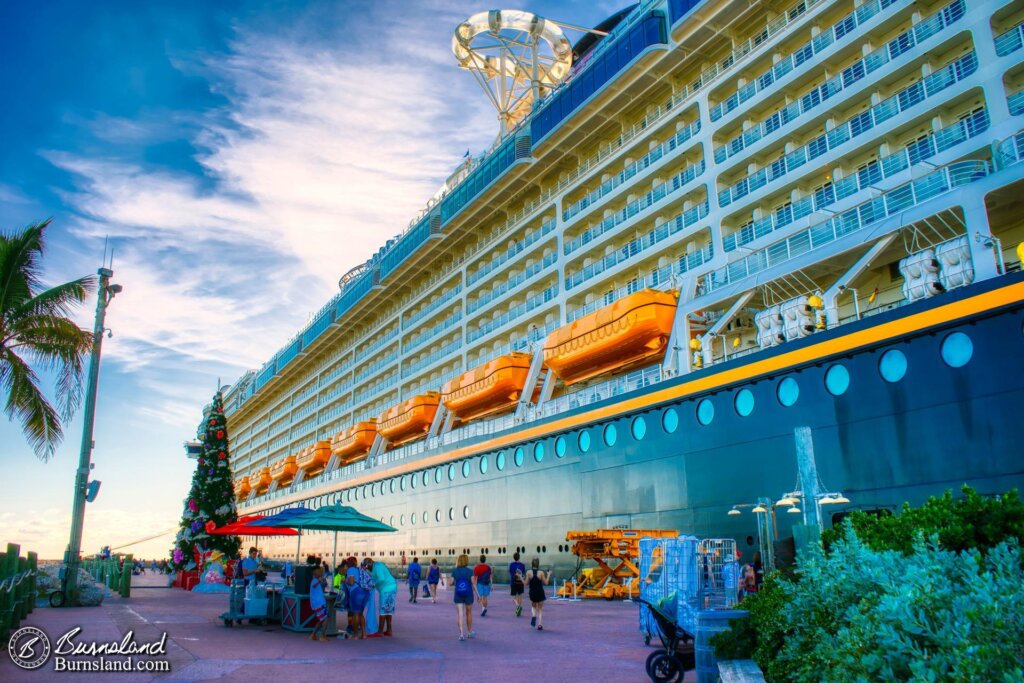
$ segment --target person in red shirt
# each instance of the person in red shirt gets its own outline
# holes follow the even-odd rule
[[[486,555],[480,555],[479,560],[479,564],[475,566],[473,573],[476,580],[476,587],[482,609],[480,616],[485,617],[487,613],[488,599],[491,591],[492,569],[486,562]]]

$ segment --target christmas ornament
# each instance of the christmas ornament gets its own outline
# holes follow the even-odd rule
[[[211,520],[206,523],[205,528],[206,532],[208,533],[212,533],[216,528],[216,524]]]
[[[216,433],[216,435],[218,439],[222,439],[224,437],[224,433],[223,430],[218,430]]]
[[[226,457],[224,453],[222,451],[218,456],[219,460],[223,461]]]

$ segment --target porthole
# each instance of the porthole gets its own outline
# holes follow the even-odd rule
[[[973,354],[973,344],[971,339],[966,333],[956,331],[946,336],[941,345],[941,355],[944,362],[949,366],[955,368],[959,368],[965,366],[970,360]]]
[[[839,396],[843,394],[848,390],[850,382],[850,376],[848,371],[843,365],[837,364],[828,368],[825,375],[825,383],[827,391],[834,396]]]
[[[400,480],[400,486],[399,484],[400,491],[405,491],[407,487],[407,477],[403,476]]]
[[[463,478],[468,478],[470,474],[471,470],[471,464],[470,460],[465,460],[462,465],[462,474]]]
[[[578,446],[582,454],[589,451],[591,443],[591,438],[588,431],[581,431],[578,437]]]
[[[454,508],[450,506],[448,513],[448,519],[451,521],[455,520],[454,519]]]
[[[603,440],[606,446],[613,447],[617,439],[617,430],[614,424],[612,423],[606,425],[603,431]]]
[[[905,376],[907,368],[907,360],[903,352],[897,349],[891,349],[883,353],[879,361],[879,371],[882,376],[887,382],[894,383],[899,381]]]
[[[448,471],[447,475],[449,481],[454,481],[456,474],[456,468],[453,462],[448,467]]]
[[[414,474],[410,476],[410,485],[412,489],[415,489],[417,485],[418,478],[419,478],[417,474]]]
[[[424,471],[422,475],[422,482],[423,486],[427,486],[430,478],[429,471]]]
[[[414,513],[410,515],[410,523],[415,526],[417,517],[416,513]]]
[[[785,407],[789,407],[795,404],[799,396],[799,386],[795,378],[791,377],[786,377],[778,383],[776,391],[779,403]]]
[[[555,449],[556,457],[561,458],[565,456],[567,448],[566,440],[564,436],[560,436],[556,438],[555,445]]]
[[[395,491],[395,482],[393,478],[390,482],[389,487],[390,493],[394,493]]]
[[[672,434],[677,430],[679,422],[678,414],[675,409],[669,408],[662,414],[662,425],[666,433]]]
[[[485,455],[480,458],[479,465],[479,470],[481,474],[486,474],[488,470],[489,464],[488,457]]]
[[[440,522],[441,517],[441,513],[439,509],[435,510],[435,520],[436,522]]]
[[[715,411],[714,406],[710,399],[703,399],[697,404],[696,414],[698,422],[702,425],[709,425],[714,418]]]
[[[523,465],[524,457],[524,452],[523,447],[517,447],[514,452],[514,462],[516,467],[520,467]]]
[[[395,519],[393,515],[391,515],[389,519],[389,525],[393,527]]]
[[[634,439],[638,441],[643,439],[646,433],[646,419],[642,416],[638,416],[631,422],[631,432]]]
[[[400,517],[400,525],[403,526],[405,525],[405,516],[403,513]]]
[[[424,510],[422,516],[422,521],[425,525],[428,521],[428,511]]]
[[[749,416],[753,412],[755,400],[753,393],[748,389],[742,389],[735,395],[734,402],[736,413],[743,417]]]
[[[434,478],[436,483],[440,484],[442,480],[443,476],[443,470],[441,466],[435,469],[435,474]]]
[[[465,520],[469,518],[469,507],[468,505],[464,506],[462,513]]]
[[[545,453],[544,444],[541,442],[537,442],[534,447],[533,454],[535,461],[539,463],[543,460]]]
[[[505,467],[505,455],[503,451],[497,454],[496,459],[496,466],[498,471],[503,471]]]

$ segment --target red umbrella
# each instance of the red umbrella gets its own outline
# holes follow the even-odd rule
[[[250,525],[251,522],[257,522],[265,517],[257,515],[252,515],[240,518],[233,523],[207,531],[212,535],[216,535],[259,536],[295,536],[299,534],[297,530],[289,528]]]

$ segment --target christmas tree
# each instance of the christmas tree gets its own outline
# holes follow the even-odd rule
[[[241,540],[236,536],[224,536],[210,535],[208,531],[235,522],[237,518],[232,472],[228,455],[228,438],[221,394],[219,390],[214,396],[209,410],[200,429],[200,439],[203,444],[188,496],[185,500],[180,526],[171,555],[171,563],[174,570],[203,569],[196,566],[197,553],[207,553],[214,550],[218,550],[233,558],[239,550]]]

